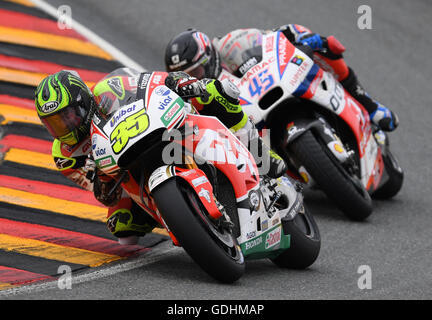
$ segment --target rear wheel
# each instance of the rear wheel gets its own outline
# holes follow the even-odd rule
[[[337,159],[327,151],[327,146],[321,144],[315,137],[311,131],[307,131],[289,145],[289,153],[293,154],[302,165],[317,183],[320,188],[350,219],[358,221],[366,219],[372,212],[372,201],[369,194],[362,185],[358,178],[350,176]]]
[[[245,267],[243,255],[235,237],[230,231],[225,228],[218,225],[208,214],[195,193],[190,186],[181,180],[174,179],[170,179],[153,190],[152,195],[159,210],[165,222],[180,244],[189,255],[203,270],[216,279],[225,283],[231,283],[236,281],[243,275]]]
[[[275,264],[281,267],[297,269],[304,269],[313,264],[319,255],[321,244],[321,240],[318,227],[312,215],[305,209],[300,212],[291,220],[282,220],[283,231],[285,235],[290,235],[290,247],[275,258],[271,259]]]

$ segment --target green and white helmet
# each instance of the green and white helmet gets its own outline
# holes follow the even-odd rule
[[[41,121],[53,137],[70,146],[77,144],[89,135],[91,120],[95,111],[96,105],[91,91],[87,86],[80,78],[76,72],[63,70],[47,77],[42,80],[35,92],[35,104],[38,115]]]

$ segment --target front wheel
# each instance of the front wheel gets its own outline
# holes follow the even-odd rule
[[[358,179],[349,175],[335,157],[326,151],[327,146],[321,144],[315,137],[311,131],[307,131],[289,145],[289,153],[293,154],[317,183],[320,188],[350,219],[358,221],[366,219],[372,212],[372,202],[371,198]]]
[[[305,269],[315,262],[319,254],[321,246],[321,240],[318,227],[312,215],[304,208],[291,220],[282,220],[282,227],[285,235],[290,235],[290,247],[275,258],[271,259],[278,266],[286,268],[299,269]]]
[[[227,230],[216,225],[211,219],[195,193],[186,183],[179,179],[171,179],[157,187],[152,193],[154,199],[159,211],[168,227],[188,254],[203,270],[216,279],[225,283],[231,283],[236,281],[244,274],[245,266],[243,255],[235,237]]]
[[[386,155],[383,155],[383,159],[386,172],[387,172],[388,178],[387,182],[383,185],[376,191],[374,192],[372,196],[377,199],[388,199],[393,197],[401,190],[404,178],[404,174],[402,169],[399,164],[395,156],[387,148]]]

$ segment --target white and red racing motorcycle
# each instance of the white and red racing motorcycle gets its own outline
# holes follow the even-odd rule
[[[241,92],[240,97],[243,108],[268,142],[286,161],[290,169],[289,174],[310,186],[318,186],[352,220],[364,220],[372,213],[372,196],[379,198],[390,198],[398,193],[403,183],[403,171],[390,151],[388,135],[372,123],[365,108],[347,92],[332,74],[321,69],[308,54],[295,46],[280,31],[263,35],[261,50],[254,50],[249,57],[244,57],[243,76],[239,78],[223,70],[218,80],[227,78],[237,85]],[[270,129],[268,135],[264,129]]]
[[[320,236],[318,228],[313,218],[304,207],[302,194],[287,177],[276,179],[260,176],[254,159],[247,149],[217,118],[204,116],[187,112],[188,105],[174,92],[164,85],[167,72],[142,73],[137,82],[138,96],[128,104],[116,107],[106,116],[95,114],[91,128],[92,152],[97,168],[117,181],[111,192],[120,184],[135,202],[162,227],[166,228],[174,244],[182,247],[203,270],[216,279],[223,282],[234,282],[243,275],[246,259],[270,258],[278,267],[305,268],[314,263],[320,251]]]

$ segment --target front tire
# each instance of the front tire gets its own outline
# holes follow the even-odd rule
[[[213,226],[210,218],[193,190],[186,183],[179,179],[170,179],[153,190],[152,195],[159,210],[165,222],[180,244],[193,260],[205,271],[214,278],[224,283],[232,283],[239,279],[244,273],[245,267],[244,258],[236,239],[231,233],[224,229],[222,230]]]
[[[326,152],[323,145],[317,140],[311,131],[307,131],[289,145],[289,153],[293,154],[317,183],[324,192],[342,211],[349,218],[356,221],[361,221],[367,218],[372,212],[372,201],[370,196],[360,183],[355,185],[352,179],[341,165],[336,158]]]
[[[282,227],[285,235],[290,235],[291,242],[290,247],[275,258],[271,259],[278,266],[286,268],[299,269],[305,269],[315,262],[319,254],[321,246],[321,240],[318,227],[312,215],[304,208],[303,212],[299,212],[292,220],[282,220]]]
[[[395,156],[387,149],[386,154],[383,158],[385,169],[389,177],[388,181],[383,185],[375,192],[374,192],[372,196],[377,199],[388,199],[393,197],[401,190],[404,178],[404,174],[402,169],[399,165],[397,160]]]

